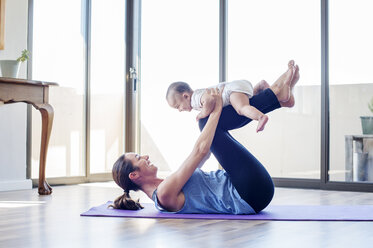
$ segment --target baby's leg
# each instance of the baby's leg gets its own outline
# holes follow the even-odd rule
[[[232,105],[227,105],[229,106],[224,107],[218,124],[218,127],[224,130],[232,130],[240,128],[246,125],[253,120],[244,116],[238,115],[236,111]],[[267,113],[282,107],[281,106],[276,96],[271,89],[267,89],[257,95],[253,96],[250,100],[251,105],[259,110],[264,113]],[[204,118],[203,121],[207,121],[207,118]]]
[[[256,95],[268,88],[271,86],[264,80],[262,80],[257,84],[255,85],[253,91],[253,95]]]
[[[230,96],[230,102],[238,114],[241,115],[245,116],[251,119],[257,120],[258,122],[257,130],[256,131],[258,132],[263,130],[268,120],[268,116],[259,111],[258,109],[250,105],[249,99],[247,95],[243,93],[237,92],[232,92]]]

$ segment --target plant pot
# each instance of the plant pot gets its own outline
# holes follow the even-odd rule
[[[17,78],[19,73],[20,65],[21,63],[16,60],[0,60],[0,68],[1,76],[4,77]]]
[[[363,134],[373,134],[373,116],[360,116],[362,125]]]

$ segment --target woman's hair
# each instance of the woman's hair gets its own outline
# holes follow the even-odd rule
[[[188,93],[192,92],[192,91],[191,87],[187,83],[179,81],[180,82],[175,82],[169,85],[166,95],[166,99],[168,99],[169,95],[172,93],[176,92],[182,94],[180,93],[188,92]]]
[[[140,188],[134,183],[130,180],[129,175],[132,172],[138,170],[133,165],[131,161],[125,158],[125,154],[124,154],[118,158],[118,159],[114,164],[112,170],[112,174],[113,178],[117,185],[121,187],[124,191],[123,195],[118,197],[113,204],[107,207],[112,207],[116,209],[135,210],[142,209],[143,207],[139,202],[139,200],[135,201],[130,198],[129,191],[131,190],[138,191]]]

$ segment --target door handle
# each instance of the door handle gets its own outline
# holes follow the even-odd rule
[[[133,87],[135,93],[137,90],[137,73],[136,68],[134,68],[130,67],[129,70],[129,75],[132,80],[133,78]]]

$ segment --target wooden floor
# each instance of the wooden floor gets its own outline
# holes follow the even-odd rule
[[[111,183],[94,183],[70,186],[54,186],[52,196],[39,196],[36,189],[20,191],[0,192],[0,247],[119,247],[123,248],[148,247],[156,248],[171,247],[267,247],[303,247],[373,247],[373,222],[348,222],[288,221],[202,220],[148,219],[96,217],[82,217],[78,215],[93,206],[101,204],[113,199],[122,192]],[[272,204],[334,205],[343,204],[373,204],[373,193],[367,193],[308,190],[276,188],[276,194]],[[145,202],[150,201],[140,194],[141,201]]]

